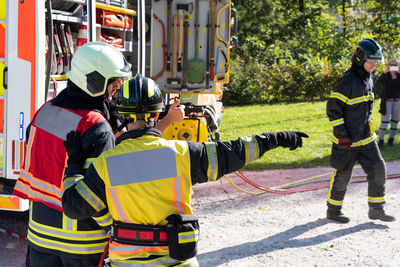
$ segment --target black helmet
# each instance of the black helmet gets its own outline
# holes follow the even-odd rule
[[[377,42],[372,39],[368,38],[366,38],[361,41],[357,46],[354,54],[353,55],[353,62],[360,66],[364,66],[363,65],[367,59],[373,59],[382,60],[383,58],[381,50],[381,48]]]
[[[158,86],[152,79],[146,77],[142,77],[139,73],[135,77],[129,80],[125,81],[119,93],[119,97],[117,103],[117,109],[118,113],[123,114],[147,114],[151,113],[155,114],[163,111],[165,107],[162,95],[160,90]]]

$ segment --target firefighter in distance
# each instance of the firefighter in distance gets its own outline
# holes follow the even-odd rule
[[[376,67],[377,63],[383,59],[381,49],[377,42],[368,38],[362,40],[357,46],[352,58],[351,68],[345,72],[338,85],[331,94],[327,102],[327,115],[333,128],[331,162],[331,166],[336,169],[331,180],[327,201],[327,218],[343,223],[348,223],[350,219],[342,214],[341,210],[348,183],[351,178],[353,168],[356,160],[367,174],[368,186],[368,192],[369,218],[390,222],[395,220],[394,216],[387,215],[384,210],[385,196],[386,166],[378,147],[372,121],[372,111],[374,98],[372,72]]]

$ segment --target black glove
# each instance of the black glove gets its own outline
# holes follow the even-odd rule
[[[81,147],[80,136],[80,132],[78,131],[72,131],[67,134],[66,141],[64,141],[64,145],[66,149],[68,156],[67,165],[76,164],[82,166],[88,155],[84,155],[84,154]]]
[[[291,151],[299,147],[302,147],[302,138],[306,138],[310,137],[305,133],[296,131],[286,131],[284,132],[278,132],[277,135],[278,146],[287,147],[289,147]]]

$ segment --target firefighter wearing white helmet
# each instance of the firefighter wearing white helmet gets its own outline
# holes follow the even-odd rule
[[[293,132],[264,133],[224,142],[212,142],[202,143],[163,139],[160,132],[151,125],[157,120],[157,114],[165,108],[158,85],[148,78],[138,75],[134,78],[125,82],[119,94],[118,112],[129,115],[133,120],[128,125],[128,131],[118,138],[116,147],[101,154],[85,172],[81,163],[83,159],[79,141],[80,137],[77,132],[69,132],[65,144],[70,160],[65,172],[64,189],[62,200],[65,213],[72,218],[88,218],[109,212],[113,220],[109,253],[112,266],[199,266],[196,256],[199,233],[199,224],[192,211],[191,202],[192,184],[216,181],[225,174],[230,173],[259,158],[268,150],[281,146],[293,149],[302,146],[302,138],[309,137],[303,132]]]
[[[112,219],[107,212],[101,213],[94,217],[81,220],[68,218],[63,211],[61,202],[62,190],[62,181],[65,165],[68,158],[63,143],[67,132],[74,130],[81,132],[83,151],[87,164],[102,152],[113,147],[115,143],[113,131],[110,125],[111,120],[106,90],[120,87],[125,79],[131,77],[131,72],[127,63],[122,54],[112,46],[105,43],[94,42],[83,45],[73,57],[71,70],[68,74],[68,80],[67,87],[54,98],[43,105],[37,112],[28,130],[27,141],[28,145],[26,159],[14,191],[15,195],[31,200],[29,224],[27,237],[28,245],[27,266],[38,267],[47,266],[51,267],[68,266],[96,266],[100,258],[108,239],[105,229],[111,225]]]
[[[106,43],[95,42],[86,44],[79,49],[72,59],[72,69],[68,74],[69,80],[66,88],[53,99],[44,104],[35,115],[28,131],[26,160],[14,191],[15,195],[31,200],[30,214],[28,232],[28,246],[27,265],[32,267],[87,266],[97,266],[108,239],[106,233],[112,222],[112,218],[107,211],[99,212],[95,217],[71,219],[67,217],[63,211],[61,201],[63,187],[62,182],[66,160],[70,161],[63,144],[67,133],[72,130],[79,131],[81,137],[82,153],[85,163],[83,168],[89,166],[92,160],[106,150],[114,147],[115,141],[112,126],[115,122],[110,110],[110,104],[106,97],[121,86],[124,79],[129,77],[131,72],[126,61],[120,52]],[[182,112],[169,112],[163,121],[164,128],[168,127],[171,123],[183,118]]]

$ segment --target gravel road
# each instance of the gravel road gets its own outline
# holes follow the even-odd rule
[[[398,221],[390,223],[370,220],[368,216],[367,191],[367,182],[349,184],[342,211],[352,220],[347,224],[342,224],[326,219],[326,200],[328,188],[287,195],[274,195],[269,193],[253,196],[239,192],[223,179],[222,183],[204,184],[195,187],[194,202],[195,212],[199,217],[201,228],[198,259],[201,266],[333,266],[400,266],[400,202],[399,197],[400,179],[388,179],[386,186],[386,210],[388,214],[396,216]],[[258,173],[245,173],[253,180],[262,185],[276,185],[325,173],[330,178],[333,170],[329,168],[317,168],[315,169],[277,170]],[[400,173],[400,165],[396,163],[388,163],[388,174]],[[246,185],[230,174],[231,179],[244,189]],[[354,175],[364,175],[359,168]],[[322,182],[318,184],[328,184],[328,182]],[[247,186],[248,192],[252,189]]]
[[[0,231],[0,267],[16,267],[25,266],[25,259],[27,248],[26,241],[15,236],[6,234]],[[13,233],[21,235],[26,236],[28,219],[28,212],[22,212],[0,211],[0,228],[6,230],[10,231]]]

